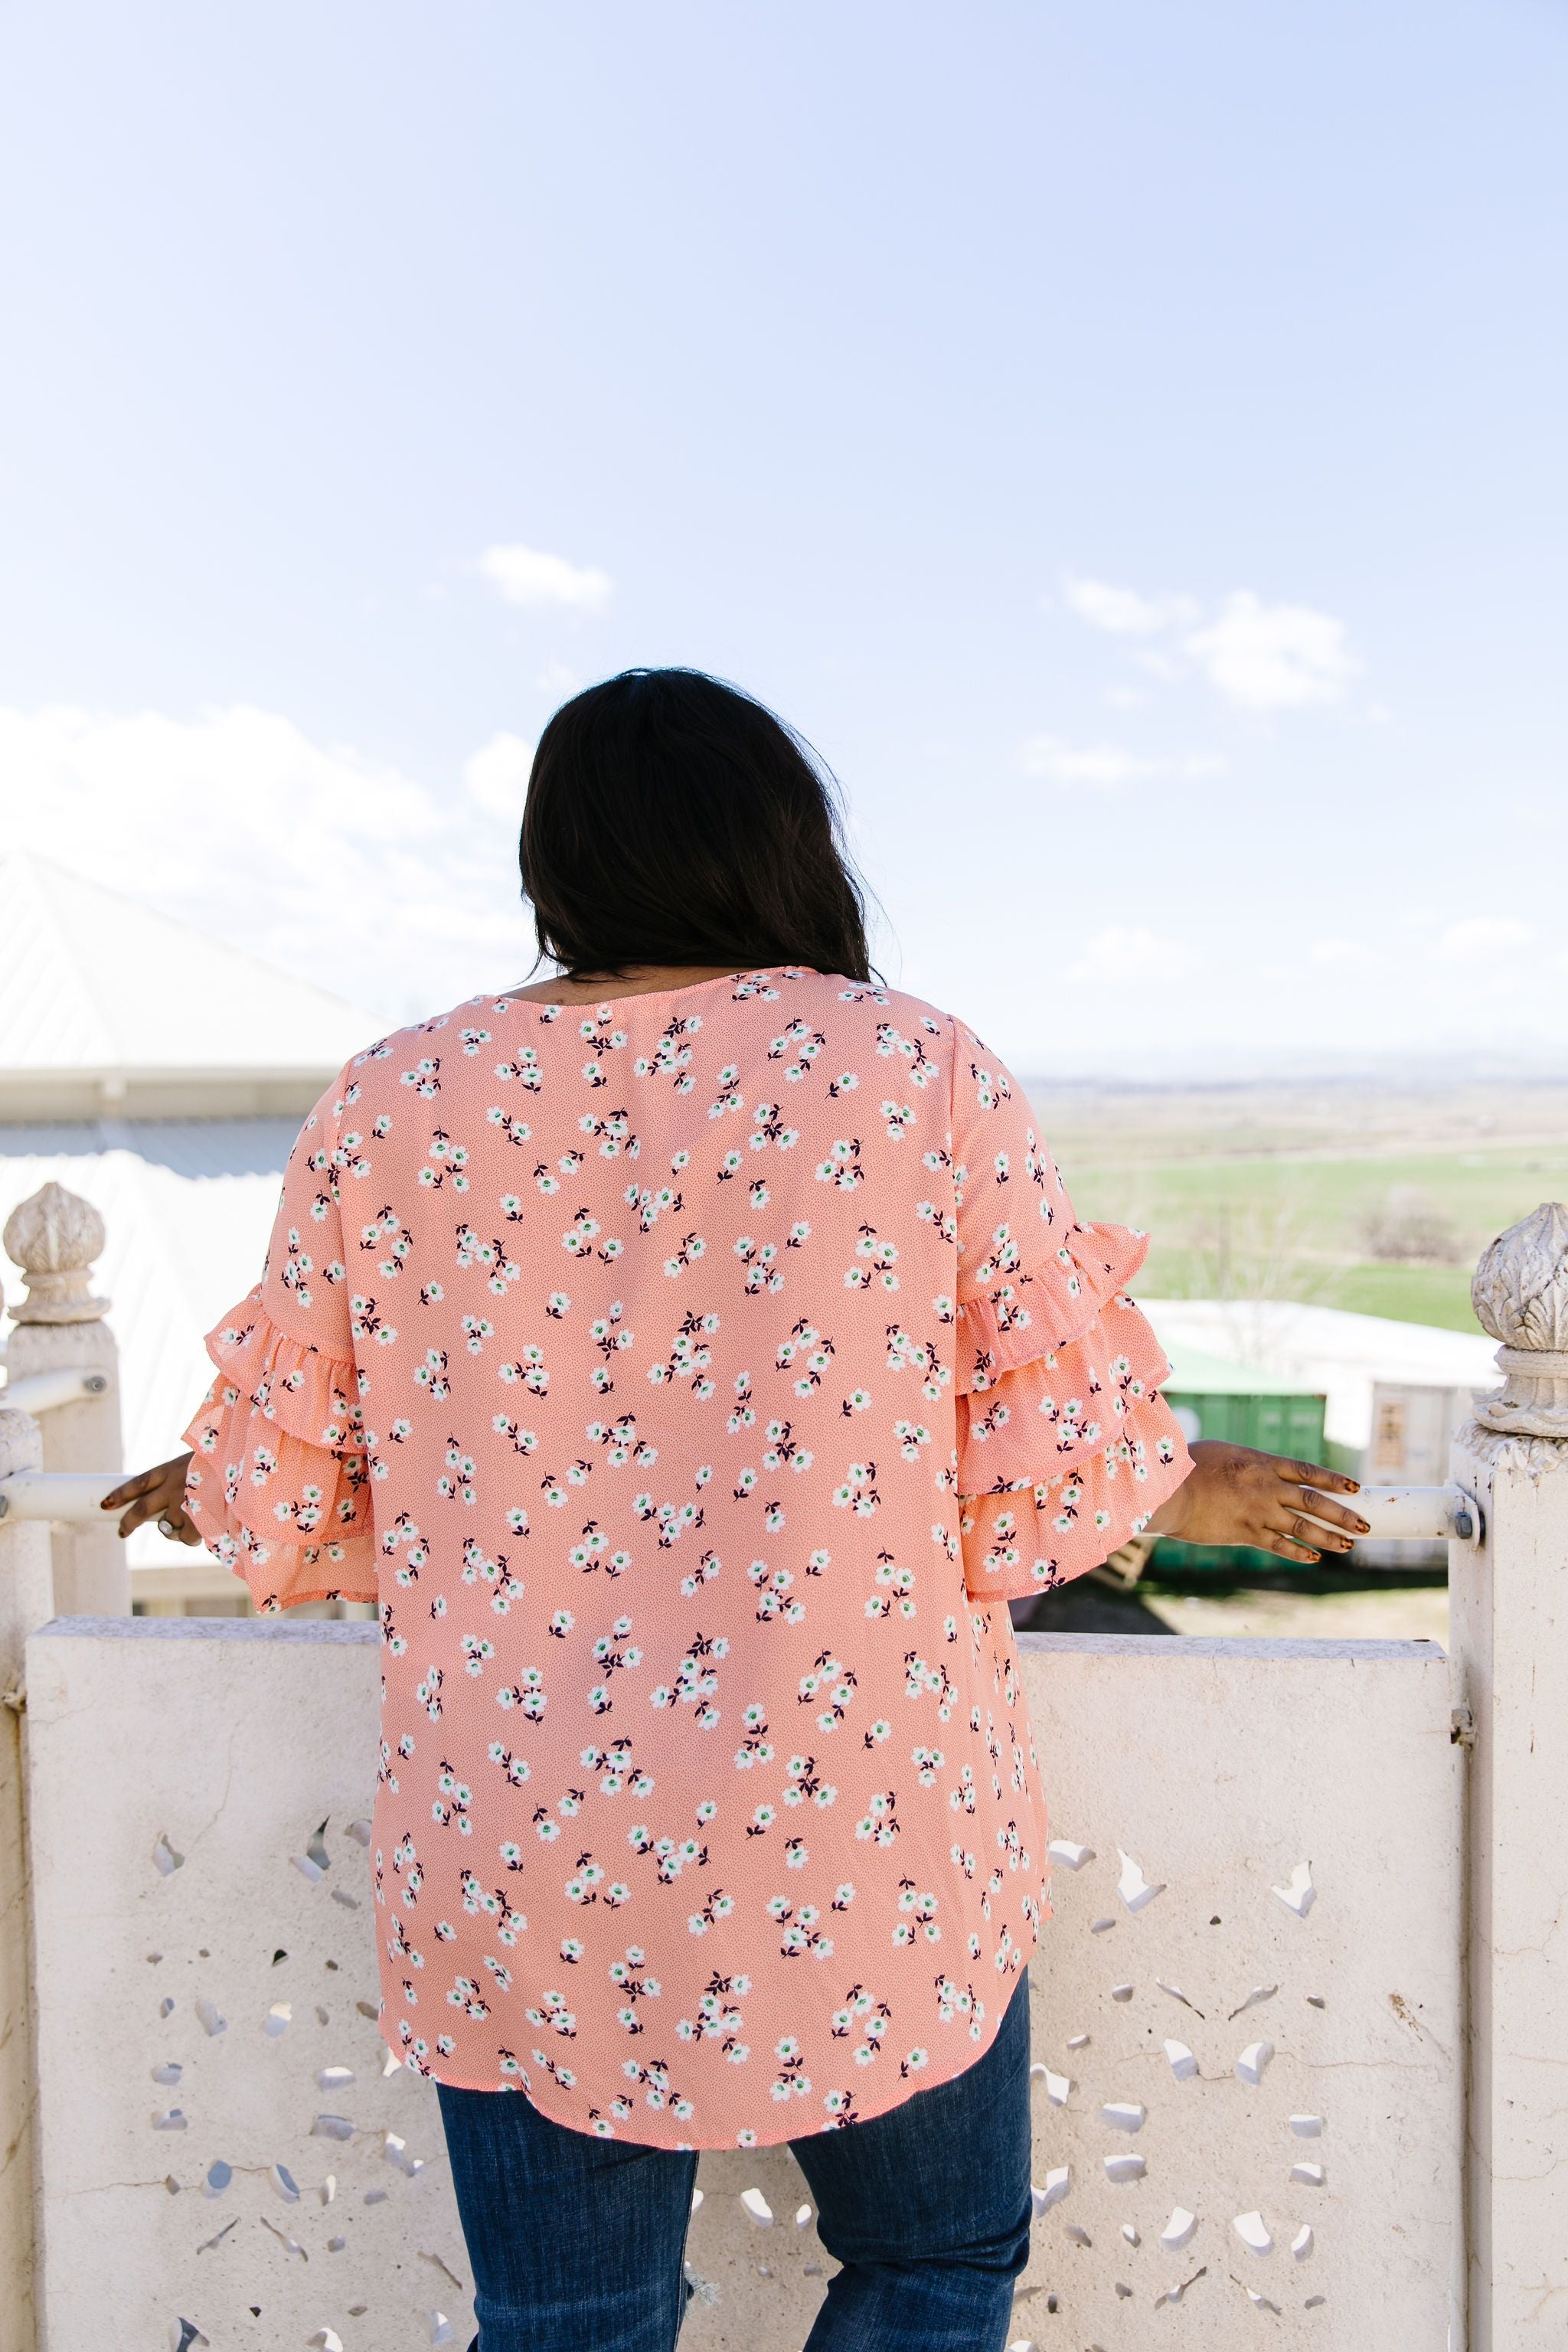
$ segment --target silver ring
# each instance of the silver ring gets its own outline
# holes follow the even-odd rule
[[[167,1515],[160,1516],[157,1525],[161,1530],[168,1538],[176,1539],[178,1532],[174,1523]]]

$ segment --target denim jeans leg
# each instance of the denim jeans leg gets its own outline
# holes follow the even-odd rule
[[[540,2115],[521,2093],[468,2090],[437,2084],[458,2210],[474,2277],[479,2335],[470,2352],[673,2352],[687,2299],[682,2260],[697,2163],[697,2155],[594,2137],[563,2126]]]
[[[920,2092],[879,2117],[791,2143],[818,2204],[818,2236],[842,2268],[831,2282],[805,2352],[1002,2352],[1007,2338],[1015,2281],[1027,2263],[1031,2218],[1028,1981],[1026,1970],[1017,1982],[994,2040],[984,2056],[958,2077]]]

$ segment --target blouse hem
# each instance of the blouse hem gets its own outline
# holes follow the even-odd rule
[[[379,1598],[374,1592],[331,1587],[289,1593],[285,1600],[275,1595],[258,1601],[252,1591],[257,1616],[279,1614],[304,1603],[323,1601],[351,1601],[374,1605]],[[241,1582],[247,1581],[237,1570],[235,1574]]]
[[[518,2081],[463,2081],[431,2063],[412,2070],[452,2089],[521,2093],[544,2118],[592,2138],[612,2138],[624,2145],[651,2147],[674,2152],[735,2151],[779,2146],[847,2126],[826,2121],[807,2131],[782,2129],[757,2132],[751,2137],[642,2137],[628,2126],[604,2134],[584,2124],[577,2114],[559,2110]],[[1011,1997],[1010,1992],[987,2020],[988,2029],[979,2042],[967,2042],[962,2062],[943,2073],[928,2066],[914,2081],[900,2079],[896,2095],[858,2108],[855,2123],[869,2122],[902,2105],[920,2092],[954,2081],[987,2054],[999,2031]],[[1026,1918],[1014,1947],[1020,1956],[1019,1967],[1009,1972],[1008,1984],[1016,1990],[1018,1977],[1038,1949],[1038,1929]],[[386,2047],[407,2064],[409,2055],[385,2029],[384,2009],[377,2028]],[[1045,1893],[1040,1897],[1042,1920],[1052,1916]],[[788,2105],[804,2104],[794,2101],[778,2105],[781,2119]]]

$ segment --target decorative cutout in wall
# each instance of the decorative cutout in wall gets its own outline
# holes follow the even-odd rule
[[[1326,2132],[1326,2116],[1310,2103],[1320,2084],[1335,2084],[1336,2132],[1374,2134],[1384,2098],[1377,2064],[1325,2074],[1359,2036],[1327,2023],[1344,1923],[1331,1865],[1322,1871],[1327,1900],[1305,1861],[1284,1872],[1274,1854],[1222,1856],[1208,1887],[1193,1886],[1190,1902],[1176,1890],[1189,1878],[1146,1843],[1134,1854],[1108,1838],[1117,1874],[1088,1842],[1055,1840],[1054,1915],[1034,1964],[1032,2088],[1036,2097],[1037,2161],[1033,2257],[1016,2302],[1016,2342],[1029,2345],[1030,2315],[1070,2314],[1097,2352],[1142,2352],[1149,2311],[1163,2314],[1163,2341],[1192,2345],[1252,2341],[1258,2314],[1286,2327],[1284,2341],[1329,2348],[1338,2341],[1323,2331],[1332,2293],[1306,2293],[1299,2265],[1320,2267],[1319,2217],[1334,2240],[1328,2267],[1343,2277],[1367,2220],[1331,2196],[1325,2165],[1297,2151]],[[1121,1951],[1134,1970],[1116,1980],[1100,1958],[1112,1931],[1132,1938]],[[1272,2033],[1237,2045],[1236,2024],[1267,2009]],[[1363,2002],[1360,2039],[1387,2040],[1375,2003]],[[1165,2031],[1173,2003],[1184,2014],[1187,2039]],[[1254,2264],[1271,2274],[1264,2287],[1247,2275]],[[1103,1906],[1113,1888],[1123,1924]],[[1062,2033],[1068,2017],[1093,2029]]]
[[[115,2226],[141,2246],[164,2310],[171,2352],[200,2352],[232,2342],[312,2345],[321,2352],[395,2352],[468,2343],[473,2334],[467,2260],[451,2198],[434,2090],[385,2052],[378,2032],[367,1817],[363,1803],[290,1821],[280,1806],[268,1832],[253,1807],[237,1826],[197,1777],[187,1790],[149,1791],[159,1812],[142,1839],[117,1840],[126,1883],[108,1889],[122,1906],[126,1943],[154,1916],[157,1938],[134,1959],[142,1979],[107,2018],[86,2021],[81,2062],[107,2108],[140,2107],[139,2126],[161,2149],[157,2170],[131,2156],[94,2161],[94,2175],[127,2179]],[[58,2341],[146,2340],[146,2319],[128,2310],[107,2336],[58,2326]]]

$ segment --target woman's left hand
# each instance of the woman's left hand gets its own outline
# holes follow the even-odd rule
[[[1358,1481],[1331,1469],[1219,1441],[1199,1441],[1190,1447],[1194,1468],[1151,1517],[1146,1532],[1195,1544],[1247,1546],[1270,1550],[1293,1562],[1317,1565],[1325,1550],[1333,1556],[1350,1551],[1356,1537],[1370,1533],[1369,1523],[1332,1497],[1359,1491]]]
[[[102,1499],[100,1507],[106,1511],[127,1506],[117,1530],[123,1538],[147,1519],[155,1517],[163,1533],[189,1546],[200,1545],[203,1536],[183,1508],[187,1469],[193,1455],[187,1452],[122,1482]]]

